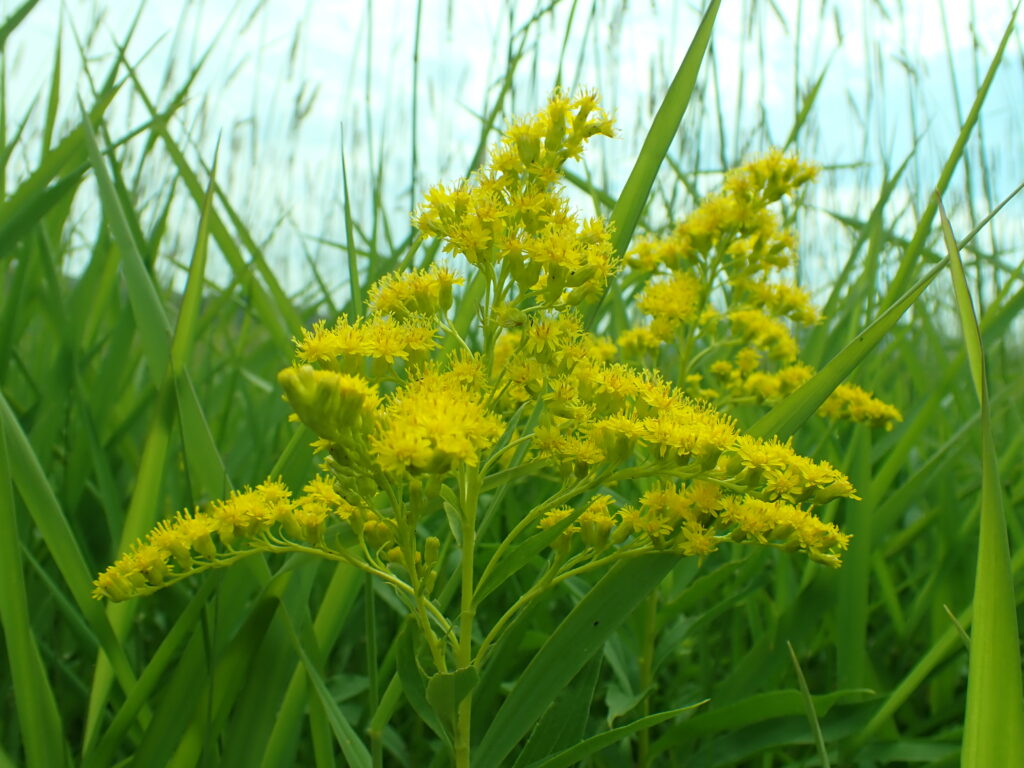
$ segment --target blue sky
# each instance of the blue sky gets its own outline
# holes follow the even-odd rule
[[[181,130],[195,138],[195,159],[211,159],[218,136],[222,137],[221,180],[260,236],[270,236],[267,249],[283,271],[302,280],[301,244],[319,254],[319,246],[303,235],[342,239],[340,167],[342,129],[353,204],[367,227],[371,176],[380,158],[396,228],[403,226],[408,205],[435,181],[463,174],[475,148],[479,114],[505,67],[510,36],[535,10],[534,2],[423,0],[420,24],[418,117],[412,125],[413,59],[417,4],[411,0],[360,2],[268,0],[254,16],[252,0],[146,3],[129,50],[149,90],[158,93],[172,62],[172,86],[216,37],[214,50],[182,115]],[[1006,0],[869,2],[725,0],[716,23],[713,60],[701,72],[705,110],[696,110],[679,143],[678,156],[708,171],[786,138],[801,96],[827,67],[814,115],[798,143],[803,153],[822,164],[860,163],[858,169],[833,173],[820,183],[815,203],[849,212],[864,211],[886,163],[898,165],[918,134],[922,147],[910,172],[904,202],[932,186],[959,125],[954,83],[963,115],[1010,16]],[[561,67],[563,82],[598,87],[619,121],[620,138],[592,151],[590,169],[614,194],[625,179],[657,102],[697,27],[699,4],[666,0],[578,2],[563,55],[559,56],[573,3],[565,0],[539,22],[520,63],[509,111],[531,111],[539,106]],[[95,78],[109,65],[114,40],[122,39],[132,19],[133,2],[42,2],[8,44],[10,114],[19,115],[48,87],[57,27],[63,27],[63,103],[74,106],[74,93],[88,94],[74,37],[96,32],[86,44]],[[1016,35],[983,114],[986,156],[997,178],[987,180],[999,198],[1024,176],[1020,103],[1024,92],[1020,35]],[[139,103],[124,102],[110,115],[115,134],[145,119]],[[294,122],[296,103],[309,106],[301,122]],[[412,175],[412,145],[416,143],[417,174]],[[808,228],[831,226],[825,218]]]

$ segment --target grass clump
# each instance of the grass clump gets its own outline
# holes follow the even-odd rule
[[[943,212],[943,243],[930,229],[940,201],[923,206],[915,236],[902,240],[887,207],[907,164],[887,175],[869,221],[833,212],[851,232],[850,254],[828,291],[805,281],[811,189],[830,186],[832,172],[792,150],[823,81],[819,79],[783,149],[722,159],[715,184],[695,173],[701,154],[678,154],[680,125],[715,123],[698,76],[718,6],[713,2],[657,114],[623,193],[602,189],[586,163],[616,130],[592,92],[559,90],[537,115],[511,120],[489,154],[484,151],[512,87],[515,58],[482,127],[477,171],[426,193],[406,230],[389,226],[379,185],[370,222],[346,218],[347,303],[337,299],[315,261],[313,282],[289,294],[220,181],[225,160],[203,163],[176,122],[192,84],[157,101],[122,54],[56,143],[55,96],[41,156],[0,202],[0,541],[0,602],[9,718],[0,718],[0,764],[53,765],[356,765],[855,765],[954,764],[975,765],[1016,764],[1020,692],[1017,617],[1022,557],[1020,525],[1010,513],[1021,485],[1004,471],[1020,457],[1014,389],[1022,356],[1013,336],[1023,295],[1010,244],[976,242],[991,213],[958,242]],[[1005,37],[938,180],[943,193],[967,152]],[[111,137],[109,106],[128,94],[145,110],[145,121],[123,138]],[[592,215],[569,203],[572,186],[595,201]],[[924,291],[949,270],[955,292]],[[172,225],[183,207],[193,218],[194,234]],[[222,258],[227,281],[211,280],[210,257]],[[99,220],[76,218],[84,201]],[[513,41],[524,46],[535,19]]]

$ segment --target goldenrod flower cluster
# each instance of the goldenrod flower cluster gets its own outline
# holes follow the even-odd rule
[[[621,333],[618,340],[624,359],[651,364],[677,356],[680,384],[692,395],[709,400],[723,407],[742,402],[775,403],[814,376],[814,369],[798,361],[799,349],[792,327],[814,325],[823,319],[806,290],[778,276],[795,262],[796,237],[772,205],[797,193],[800,187],[816,178],[817,168],[775,150],[726,174],[720,191],[710,195],[666,237],[640,239],[627,255],[628,282],[639,285],[638,315],[648,318]],[[903,418],[898,410],[855,385],[843,384],[818,411],[825,418],[850,420],[888,429]]]
[[[582,219],[571,209],[559,186],[565,161],[580,157],[586,142],[595,135],[613,136],[612,122],[599,106],[595,94],[584,93],[574,98],[556,92],[544,110],[509,127],[487,164],[469,179],[450,186],[439,185],[428,192],[412,221],[422,235],[441,239],[445,251],[462,255],[486,276],[494,305],[525,301],[549,306],[574,305],[599,296],[617,265],[603,218]]]
[[[225,500],[212,503],[205,511],[179,512],[173,519],[162,522],[103,572],[94,583],[94,596],[117,601],[154,592],[195,573],[232,564],[241,557],[265,550],[286,550],[298,546],[322,546],[326,524],[332,515],[348,514],[349,505],[334,491],[332,481],[318,476],[306,486],[302,496],[293,500],[291,492],[283,483],[269,480],[252,489],[234,492]]]
[[[836,565],[849,539],[813,515],[811,507],[856,494],[847,477],[831,466],[796,454],[790,445],[743,435],[733,420],[706,403],[693,400],[651,371],[607,360],[599,351],[606,343],[583,330],[578,317],[566,312],[556,317],[539,319],[523,333],[507,333],[498,345],[496,378],[505,384],[501,409],[510,411],[534,400],[546,405],[530,444],[536,457],[547,461],[566,482],[586,482],[589,477],[614,477],[618,471],[641,477],[685,480],[670,506],[649,503],[649,493],[638,508],[628,506],[612,514],[609,495],[599,494],[581,508],[563,506],[545,511],[536,524],[544,530],[564,522],[551,546],[564,557],[574,552],[575,563],[617,546],[623,551],[654,549],[706,556],[723,541],[750,541],[803,551],[820,562]],[[724,516],[725,510],[748,510],[746,517]],[[690,498],[699,500],[703,506],[687,507]],[[760,522],[754,523],[755,510],[760,513]],[[682,514],[692,508],[701,514]]]
[[[453,300],[453,286],[463,284],[463,278],[447,268],[433,264],[429,269],[402,273],[396,272],[385,275],[374,287],[369,296],[370,311],[375,315],[401,319],[413,315],[432,316],[445,313],[451,308]]]
[[[452,547],[473,547],[478,503],[499,482],[525,482],[545,500],[523,511],[506,538],[491,542],[489,570],[527,535],[549,536],[549,583],[616,558],[657,550],[704,558],[726,542],[753,542],[803,553],[835,567],[850,539],[816,516],[816,507],[856,493],[841,471],[797,454],[789,443],[746,436],[731,417],[706,400],[691,397],[702,377],[684,366],[675,380],[650,366],[632,364],[674,343],[685,362],[725,337],[736,354],[708,362],[724,391],[769,402],[792,390],[806,373],[786,323],[817,320],[805,292],[766,276],[791,263],[795,238],[768,206],[814,176],[814,168],[776,153],[727,175],[722,193],[711,196],[665,240],[642,240],[629,255],[638,311],[652,319],[613,340],[587,332],[576,305],[601,295],[618,266],[603,219],[584,219],[573,212],[559,185],[564,167],[594,135],[612,136],[612,125],[592,94],[558,94],[538,114],[511,125],[484,167],[467,180],[432,189],[412,219],[419,231],[465,262],[388,274],[369,289],[367,316],[316,323],[296,340],[296,362],[277,377],[295,419],[313,432],[323,471],[294,499],[281,482],[269,481],[161,524],[96,579],[96,596],[119,600],[151,592],[200,570],[219,567],[256,552],[299,551],[345,561],[389,582],[419,620],[440,670],[446,665],[438,637],[456,637],[430,593]],[[831,415],[877,423],[899,417],[859,390],[845,389],[823,409]],[[464,282],[481,285],[483,298],[468,329],[449,319]],[[472,590],[473,552],[463,552],[463,591]],[[716,307],[712,291],[725,286],[733,300]],[[773,373],[761,367],[764,354],[785,365]]]

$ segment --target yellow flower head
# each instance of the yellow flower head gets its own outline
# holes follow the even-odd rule
[[[378,429],[370,438],[371,452],[382,470],[389,473],[428,473],[443,474],[464,463],[476,467],[482,451],[493,445],[504,429],[503,421],[484,406],[485,393],[465,388],[456,374],[442,373],[428,369],[421,377],[413,380],[390,396],[382,407]]]
[[[388,273],[371,287],[368,298],[371,313],[401,318],[417,314],[427,316],[448,312],[453,302],[453,286],[463,284],[463,278],[445,267],[434,265],[428,269]]]

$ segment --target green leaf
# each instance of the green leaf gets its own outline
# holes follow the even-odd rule
[[[962,758],[964,768],[1024,765],[1024,692],[1021,675],[1021,661],[1014,582],[995,442],[992,434],[983,343],[957,244],[941,202],[937,200],[945,244],[948,253],[957,307],[971,374],[981,408],[982,473],[980,531],[973,604],[974,614],[969,657],[968,684]]]
[[[797,677],[800,691],[808,721],[811,728],[814,741],[822,768],[830,768],[831,765],[821,728],[815,708],[813,698],[810,693],[807,683],[792,644],[787,641],[787,646]]]
[[[706,703],[708,699],[688,706],[646,716],[630,723],[591,737],[571,748],[540,762],[533,763],[529,768],[566,768],[577,764],[586,757],[604,748],[627,738],[636,732],[645,730],[682,714]]]
[[[0,52],[4,49],[7,39],[39,2],[39,0],[27,0],[6,18],[0,28]]]
[[[416,628],[412,617],[406,620],[400,633],[396,664],[405,697],[414,711],[425,724],[450,745],[450,737],[439,721],[436,713],[427,700],[426,687],[423,674],[417,665],[414,643]]]
[[[164,636],[159,646],[140,675],[136,686],[130,691],[92,750],[87,751],[83,759],[83,768],[103,768],[113,764],[115,754],[128,730],[137,720],[139,713],[175,663],[179,662],[179,651],[192,634],[196,633],[196,625],[215,587],[219,584],[222,573],[214,573],[209,575]]]
[[[712,0],[654,118],[633,168],[611,213],[612,241],[616,255],[624,255],[648,199],[659,170],[676,136],[692,95],[696,81],[710,38],[721,0]]]
[[[479,675],[475,667],[470,666],[450,673],[438,673],[429,678],[426,688],[426,696],[427,700],[449,733],[453,733],[459,704],[469,695],[476,686],[479,680]]]
[[[474,765],[495,766],[500,764],[540,717],[558,694],[601,647],[605,641],[625,620],[639,603],[654,589],[680,559],[677,555],[655,554],[619,562],[592,588],[561,623],[527,666],[510,694],[494,717],[474,755]]]
[[[862,331],[806,383],[775,406],[750,427],[748,433],[762,437],[775,435],[783,439],[794,434],[800,427],[878,344],[929,285],[947,267],[945,260],[936,265],[910,289],[873,322]]]
[[[372,768],[370,753],[338,707],[319,672],[297,638],[295,638],[295,648],[307,673],[334,733],[337,743],[351,768]]]
[[[721,0],[711,1],[681,63],[655,116],[635,163],[610,215],[611,236],[615,255],[624,255],[648,200],[659,170],[676,136],[692,95],[696,81],[709,41]],[[615,296],[617,292],[612,280],[609,280],[605,292],[589,318],[591,326],[600,315],[602,306],[609,295]]]
[[[595,654],[567,688],[557,697],[534,729],[520,754],[513,768],[521,768],[578,745],[583,739],[603,661],[601,654]]]
[[[44,768],[67,765],[67,748],[62,736],[64,731],[53,691],[50,685],[32,626],[22,562],[12,479],[12,468],[8,458],[5,422],[0,419],[0,615],[16,709],[29,768]]]
[[[79,610],[90,626],[112,666],[122,687],[127,691],[134,687],[136,680],[122,645],[117,641],[102,605],[90,596],[92,574],[44,471],[34,453],[26,436],[4,396],[0,393],[0,422],[5,433],[11,475],[32,519]]]

